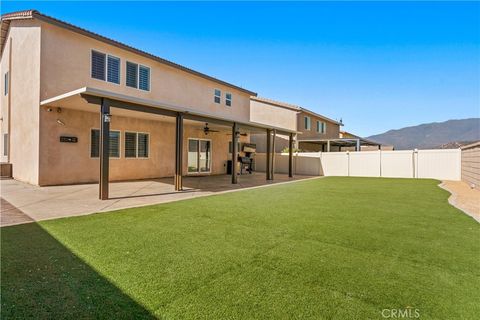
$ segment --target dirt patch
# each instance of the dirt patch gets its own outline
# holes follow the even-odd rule
[[[480,189],[472,189],[469,185],[464,182],[460,181],[443,181],[440,185],[440,187],[448,191],[452,194],[449,199],[449,203],[461,210],[472,217],[477,221],[480,222]]]

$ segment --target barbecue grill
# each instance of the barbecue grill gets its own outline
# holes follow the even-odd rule
[[[244,168],[250,175],[252,172],[252,166],[253,158],[246,156],[240,156],[239,155],[238,160],[240,163],[240,174],[244,174],[243,173]]]

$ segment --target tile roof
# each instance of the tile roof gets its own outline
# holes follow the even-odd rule
[[[69,23],[57,19],[43,14],[36,10],[26,10],[3,14],[1,17],[2,28],[1,26],[1,51],[3,51],[9,24],[11,20],[28,19],[36,18],[45,22],[59,26],[81,34],[109,44],[134,53],[148,58],[183,71],[218,83],[254,96],[256,96],[256,93],[238,86],[229,83],[207,75],[189,68],[138,49],[128,45],[87,30]]]

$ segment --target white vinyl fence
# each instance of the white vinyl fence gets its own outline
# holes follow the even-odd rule
[[[461,149],[432,150],[378,151],[300,153],[294,155],[294,173],[306,175],[345,176],[382,177],[409,178],[431,178],[443,180],[461,180]],[[275,154],[275,173],[288,173],[288,154]],[[256,171],[265,171],[266,163],[265,154],[256,154]]]

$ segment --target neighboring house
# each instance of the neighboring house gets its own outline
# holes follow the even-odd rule
[[[361,146],[359,151],[370,151],[381,150],[390,151],[395,149],[392,145],[383,145],[377,142],[367,139],[361,137],[346,131],[340,131],[339,141],[335,141],[332,143],[342,143],[345,145],[341,147],[341,151],[357,151],[357,145]]]
[[[334,147],[327,151],[327,144],[324,142],[330,139],[338,139],[341,126],[344,124],[340,121],[333,120],[304,108],[300,108],[301,110],[297,117],[298,124],[297,128],[299,132],[298,139],[297,137],[298,148],[303,151],[309,152],[328,151],[340,151]]]
[[[100,181],[101,199],[108,197],[108,181],[152,178],[174,176],[176,189],[181,190],[181,175],[226,174],[227,161],[232,158],[231,152],[242,152],[242,143],[249,143],[252,131],[264,134],[269,130],[288,135],[296,130],[290,126],[284,127],[275,122],[263,123],[250,120],[250,99],[255,93],[126,45],[31,10],[2,15],[1,25],[1,132],[3,136],[0,140],[1,161],[11,163],[15,179],[39,186],[95,182]],[[240,141],[240,150],[232,148],[232,136],[234,141]],[[236,170],[232,168],[232,182],[236,183]]]

